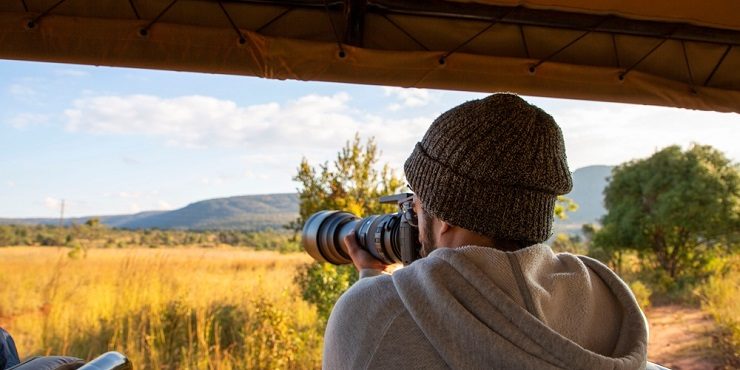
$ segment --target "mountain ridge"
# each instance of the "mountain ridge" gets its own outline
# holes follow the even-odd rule
[[[227,229],[257,231],[270,228],[279,229],[298,217],[299,202],[298,193],[279,193],[275,194],[243,195],[203,200],[188,204],[184,207],[169,211],[148,211],[132,214],[76,217],[63,220],[65,225],[81,224],[92,218],[98,218],[101,223],[113,228],[138,229],[156,228],[163,229],[219,230]],[[603,206],[603,192],[613,166],[596,165],[580,168],[573,172],[573,190],[565,196],[572,199],[580,206],[578,211],[569,213],[567,220],[555,220],[555,232],[577,232],[582,224],[597,222],[606,212]],[[0,218],[0,224],[40,224],[55,225],[59,224],[59,218]]]
[[[169,211],[146,211],[133,214],[117,215],[87,216],[64,219],[64,225],[81,224],[92,218],[97,218],[103,224],[109,227],[131,229],[145,229],[149,228],[170,229],[211,230],[231,229],[257,231],[270,228],[277,229],[298,217],[298,195],[294,193],[280,193],[276,194],[245,195],[203,200],[192,203],[181,208]],[[0,224],[35,224],[58,225],[60,221],[58,218],[0,218]]]

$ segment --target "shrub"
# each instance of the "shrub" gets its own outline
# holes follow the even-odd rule
[[[313,262],[315,263],[305,265],[299,269],[294,278],[296,284],[300,289],[304,300],[315,305],[321,322],[320,328],[325,327],[332,309],[338,299],[358,278],[357,273],[352,265],[335,266],[327,263]]]
[[[637,280],[630,283],[629,286],[634,295],[636,299],[638,304],[643,311],[649,308],[651,304],[650,298],[652,294],[651,289],[646,286],[643,282]]]
[[[729,368],[740,368],[740,310],[739,306],[740,298],[740,256],[735,256],[729,260],[725,269],[710,277],[707,281],[699,290],[703,309],[711,315],[720,328],[716,336],[718,344],[724,354],[725,365]]]

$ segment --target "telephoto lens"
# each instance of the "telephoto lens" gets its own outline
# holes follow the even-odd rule
[[[419,258],[420,245],[418,241],[418,233],[411,204],[412,194],[404,193],[381,198],[381,203],[398,203],[400,210],[396,213],[373,215],[361,219],[350,213],[338,211],[320,211],[310,216],[304,225],[302,236],[302,243],[305,250],[317,261],[331,263],[336,265],[352,263],[344,239],[351,231],[355,231],[355,236],[360,247],[368,252],[375,258],[386,264],[402,263],[406,265]]]

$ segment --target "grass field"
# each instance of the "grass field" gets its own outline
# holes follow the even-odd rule
[[[321,333],[317,323],[315,309],[302,300],[293,282],[293,276],[298,266],[311,261],[306,254],[283,255],[271,252],[232,248],[222,249],[92,249],[72,257],[68,248],[42,247],[0,247],[0,325],[14,335],[21,357],[42,354],[65,354],[89,359],[108,350],[117,350],[127,355],[139,369],[198,368],[228,369],[233,368],[314,368],[320,366]]]
[[[323,330],[315,308],[302,299],[293,280],[297,268],[312,261],[305,253],[285,254],[241,248],[169,248],[77,249],[50,247],[7,247],[0,250],[0,324],[14,336],[22,356],[60,354],[90,359],[109,350],[116,350],[127,355],[139,369],[300,369],[320,367]],[[714,335],[713,344],[727,355],[720,367],[737,369],[739,328],[738,305],[740,272],[737,258],[727,259],[725,274],[715,274],[700,290],[704,311],[712,315],[721,331]],[[669,351],[664,354],[666,363],[682,360],[681,355]],[[671,316],[669,323],[680,326],[684,324]],[[708,349],[697,348],[698,354]]]

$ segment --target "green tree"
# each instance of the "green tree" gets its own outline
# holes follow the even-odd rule
[[[96,217],[95,217],[88,219],[85,223],[85,225],[91,228],[96,228],[100,227],[101,223],[100,224],[100,219]]]
[[[624,254],[626,249],[622,247],[613,239],[615,234],[610,228],[616,227],[612,224],[608,225],[607,227],[598,229],[593,224],[586,224],[582,226],[582,231],[584,235],[590,242],[588,250],[588,255],[605,263],[613,270],[620,275],[624,273],[623,266]]]
[[[381,170],[377,170],[378,150],[372,137],[363,145],[358,133],[353,140],[347,142],[331,165],[327,162],[315,168],[304,158],[301,162],[294,180],[299,182],[299,218],[291,225],[297,232],[302,229],[304,223],[313,213],[323,210],[338,210],[350,212],[360,217],[376,214],[393,212],[396,208],[392,205],[379,204],[379,197],[399,192],[404,183],[386,163]],[[324,326],[335,301],[357,278],[357,274],[351,265],[342,266],[314,263],[300,270],[295,279],[301,289],[303,298],[307,301],[317,306],[322,325]]]
[[[314,213],[321,210],[332,209],[347,211],[361,217],[369,214],[391,212],[396,208],[391,205],[380,205],[379,198],[384,195],[388,195],[398,191],[402,188],[403,182],[386,163],[379,172],[376,167],[379,153],[373,138],[368,139],[363,146],[358,133],[352,141],[348,141],[338,154],[331,167],[327,161],[316,168],[312,167],[304,157],[293,180],[300,182],[299,193],[299,218],[293,225],[300,230],[307,219]]]
[[[712,253],[722,248],[736,249],[740,224],[740,171],[738,165],[731,162],[719,151],[709,146],[695,145],[683,152],[679,146],[668,147],[656,153],[648,159],[634,160],[616,167],[612,173],[612,178],[605,191],[605,206],[608,212],[603,221],[603,228],[596,234],[594,242],[603,250],[613,253],[617,250],[632,249],[666,271],[672,280],[682,276],[695,276],[706,264]]]

